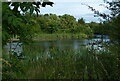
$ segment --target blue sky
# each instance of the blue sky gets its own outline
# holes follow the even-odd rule
[[[94,13],[89,9],[88,8],[87,6],[81,4],[87,4],[95,8],[95,9],[100,11],[101,12],[109,13],[109,11],[102,6],[98,6],[101,4],[106,4],[102,1],[104,0],[49,0],[52,1],[56,4],[53,5],[53,7],[47,6],[45,8],[41,8],[41,14],[47,14],[51,13],[53,14],[62,15],[67,14],[72,15],[77,19],[84,17],[82,18],[84,18],[86,22],[92,22],[90,21],[98,22],[99,22],[99,21],[98,17],[94,17]]]

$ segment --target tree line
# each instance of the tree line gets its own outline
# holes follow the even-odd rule
[[[77,33],[84,33],[88,35],[91,35],[93,32],[91,27],[90,29],[90,25],[86,23],[85,22],[83,18],[78,19],[78,21],[75,20],[77,19],[73,18],[75,17],[67,14],[61,15],[63,16],[58,16],[55,14],[48,14],[35,16],[37,15],[33,14],[35,15],[30,15],[29,13],[24,16],[31,18],[30,19],[30,21],[32,21],[36,30],[36,33],[47,33],[51,34],[56,33],[74,33],[72,34]]]
[[[37,2],[36,3],[32,2],[14,2],[2,3],[2,26],[3,24],[2,31],[2,35],[3,45],[16,36],[19,40],[20,38],[20,42],[29,42],[35,34],[46,33],[52,34],[56,33],[60,34],[61,33],[68,33],[77,34],[75,33],[85,34],[89,37],[93,36],[93,34],[99,34],[110,35],[111,38],[118,41],[120,40],[120,34],[119,36],[120,29],[119,24],[120,18],[119,13],[120,1],[118,2],[108,2],[106,3],[110,5],[107,8],[112,12],[110,16],[105,14],[100,13],[97,11],[92,7],[88,6],[88,7],[92,9],[93,12],[99,16],[100,16],[107,20],[106,21],[99,23],[93,22],[89,23],[85,23],[84,19],[82,18],[78,19],[78,21],[72,16],[67,14],[61,15],[63,16],[58,16],[55,14],[50,14],[40,15],[37,13],[41,12],[39,10],[41,4]],[[12,10],[10,6],[14,6]],[[36,12],[37,14],[36,14],[32,12]],[[21,14],[21,11],[24,13]],[[45,5],[47,5],[46,2]],[[20,10],[18,8],[22,9]],[[50,4],[51,5],[54,3]]]

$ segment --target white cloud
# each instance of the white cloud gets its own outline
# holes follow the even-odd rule
[[[103,0],[49,0],[52,1],[55,3],[53,7],[47,6],[45,7],[47,8],[41,8],[41,13],[43,14],[47,14],[51,13],[59,15],[68,14],[75,16],[77,19],[81,17],[85,18],[86,21],[93,21],[93,20],[95,21],[99,18],[94,18],[94,14],[90,9],[89,10],[87,6],[83,5],[80,4],[83,3],[84,3],[89,5],[95,8],[95,9],[100,11],[101,12],[108,12],[107,9],[106,10],[103,6],[99,6],[99,5],[104,3]],[[88,15],[88,14],[92,14],[93,15]]]

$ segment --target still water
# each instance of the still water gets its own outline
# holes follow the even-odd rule
[[[29,47],[33,48],[38,49],[43,49],[46,51],[44,52],[49,52],[49,49],[54,48],[60,49],[63,50],[69,49],[76,50],[81,50],[81,51],[86,48],[90,48],[91,46],[95,48],[94,49],[102,50],[106,48],[101,47],[101,43],[99,45],[99,42],[106,42],[110,41],[110,39],[103,39],[97,38],[95,39],[73,39],[63,40],[49,41],[42,41],[31,43],[28,45],[26,45],[22,43],[19,43],[15,42],[17,43],[12,43],[12,51],[17,53],[17,55],[20,55],[24,50],[24,48],[29,48],[27,47],[31,48]],[[3,53],[8,54],[10,50],[10,43],[6,43],[8,44],[4,47]],[[30,50],[34,51],[35,50],[29,49]],[[96,43],[97,41],[97,45]]]

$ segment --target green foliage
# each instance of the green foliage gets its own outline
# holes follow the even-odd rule
[[[3,8],[5,8],[2,13],[4,14],[2,14],[3,16],[3,21],[2,19],[3,23],[2,21],[3,26],[2,31],[4,32],[3,35],[3,39],[2,37],[3,41],[9,42],[8,41],[8,39],[12,38],[17,35],[18,36],[20,37],[20,41],[26,41],[22,38],[29,39],[26,37],[29,37],[31,33],[30,32],[32,31],[26,30],[26,29],[28,25],[28,22],[25,21],[23,16],[17,14],[17,13],[18,12],[14,13],[14,8],[13,11],[7,6],[9,6],[8,3],[3,3]]]
[[[50,34],[57,32],[59,28],[59,23],[60,25],[58,16],[54,14],[49,14],[51,15],[47,16],[48,20],[47,24],[49,25],[47,26],[46,31],[48,31],[48,33],[52,33]]]
[[[52,40],[57,40],[70,39],[82,39],[89,38],[88,35],[87,35],[83,33],[75,33],[77,34],[69,33],[55,33],[51,34],[41,33],[40,34],[36,34],[34,38],[32,38],[36,41],[37,39],[37,41],[42,40],[40,41],[47,40],[45,41],[49,40],[47,41]]]
[[[31,45],[23,49],[23,53],[20,54],[23,56],[17,56],[17,54],[13,52],[13,55],[10,55],[11,59],[7,54],[4,54],[4,59],[6,59],[10,65],[11,66],[5,65],[7,64],[3,62],[3,79],[56,79],[83,79],[81,80],[88,79],[90,80],[95,79],[100,81],[105,80],[119,80],[119,74],[120,76],[119,67],[119,49],[120,47],[109,45],[108,49],[110,50],[108,52],[107,50],[98,52],[98,50],[91,48],[92,49],[87,49],[83,48],[84,52],[69,49],[65,50],[61,50],[56,48],[51,47],[49,48],[50,52],[46,52],[37,46],[35,47]],[[109,8],[114,12],[114,17],[112,17],[109,21],[102,23],[98,24],[93,22],[89,24],[85,23],[83,18],[79,19],[78,23],[73,16],[65,14],[66,15],[61,16],[57,16],[54,14],[37,15],[32,13],[34,12],[39,13],[39,7],[40,3],[30,3],[24,2],[22,3],[3,3],[2,15],[3,17],[3,26],[2,30],[3,34],[2,36],[3,44],[6,44],[10,38],[14,38],[17,34],[18,39],[20,39],[20,42],[29,42],[32,38],[32,36],[36,34],[43,33],[48,33],[45,37],[44,35],[46,34],[43,34],[43,37],[48,38],[49,38],[51,34],[54,39],[54,37],[58,38],[61,37],[61,39],[66,38],[70,38],[70,35],[74,38],[81,36],[86,37],[90,36],[89,37],[93,35],[93,33],[106,34],[110,33],[111,38],[119,42],[120,38],[119,32],[120,32],[119,28],[120,24],[119,25],[120,20],[119,13],[115,11],[117,10],[118,12],[117,6],[120,6],[118,3],[111,3]],[[108,19],[109,16],[105,14],[100,14],[99,12],[95,11],[95,13],[103,17],[104,18]],[[23,14],[20,14],[18,7],[23,11]],[[10,5],[15,7],[12,10],[9,6]],[[45,3],[41,5],[44,6],[49,3]],[[63,35],[57,34],[58,33],[63,33]],[[52,3],[48,4],[51,5]],[[92,10],[94,11],[93,7]],[[35,5],[37,6],[32,6]]]
[[[70,15],[64,14],[66,15],[60,16],[61,29],[63,29],[63,32],[68,32],[71,33],[69,32],[74,33],[74,29],[77,27],[77,23],[74,17]]]
[[[102,50],[98,52],[99,51],[93,48],[93,47],[86,49],[88,48],[83,47],[82,51],[80,50],[74,50],[67,48],[66,50],[62,49],[59,49],[52,47],[49,48],[49,51],[46,52],[45,49],[40,48],[36,45],[32,45],[32,44],[24,46],[24,50],[20,57],[24,57],[22,58],[18,58],[17,54],[13,55],[12,54],[12,59],[3,58],[6,59],[11,65],[11,67],[4,64],[3,65],[4,68],[3,69],[5,74],[3,76],[4,78],[2,79],[9,79],[7,78],[16,79],[85,79],[90,80],[92,79],[101,81],[106,80],[112,81],[113,80],[119,80],[119,76],[120,72],[118,66],[119,68],[118,62],[119,62],[118,58],[119,50],[119,46],[113,46],[105,47],[110,50],[109,51],[105,50]],[[4,55],[4,57],[6,56],[8,55]],[[8,76],[9,74],[9,78]]]
[[[78,23],[81,24],[85,24],[85,22],[83,18],[79,19],[78,18]]]
[[[92,22],[88,24],[93,31],[94,34],[109,35],[110,35],[110,30],[111,26],[109,22],[105,22],[101,23]]]
[[[7,43],[10,36],[9,35],[6,31],[2,31],[2,44],[5,45]]]
[[[33,15],[31,15],[31,21],[34,21],[34,26],[36,26],[36,29],[39,31],[35,34],[45,33],[52,34],[56,33],[59,34],[65,33],[74,34],[85,34],[91,36],[92,36],[93,33],[91,28],[87,25],[85,24],[87,23],[82,24],[78,23],[73,16],[67,14],[60,16],[55,15],[57,14],[47,14],[43,15],[38,15],[38,17],[37,17]],[[27,15],[26,16],[27,18]]]
[[[119,45],[120,43],[120,33],[119,35],[120,29],[120,1],[116,2],[112,1],[114,2],[106,2],[109,4],[108,9],[111,10],[111,14],[110,19],[108,22],[110,23],[110,32],[111,40],[112,38],[115,42],[116,40]]]
[[[17,37],[20,41],[21,42],[30,42],[28,41],[32,39],[33,36],[37,35],[35,34],[44,33],[50,33],[48,34],[57,33],[70,33],[77,34],[75,33],[81,34],[85,34],[89,36],[93,34],[91,28],[87,25],[85,25],[85,22],[83,18],[80,19],[82,20],[77,20],[80,22],[77,22],[73,16],[66,14],[62,16],[58,16],[54,14],[52,14],[38,15],[39,11],[40,13],[39,7],[40,9],[40,5],[44,6],[48,4],[48,5],[52,5],[54,3],[50,3],[50,4],[43,2],[45,3],[44,5],[39,2],[13,2],[5,3],[5,1],[2,5],[3,9],[2,14],[3,19],[2,21],[3,27],[2,31],[3,33],[2,38],[3,42],[4,40],[3,45],[10,41],[9,40],[9,39]],[[36,12],[36,14],[32,13],[35,12]],[[88,31],[89,30],[91,31]]]
[[[110,36],[113,41],[117,41],[117,43],[120,43],[120,36],[119,31],[120,33],[119,29],[120,31],[120,26],[119,28],[120,24],[119,22],[120,22],[119,18],[120,19],[119,15],[120,17],[120,1],[105,1],[105,3],[109,5],[105,6],[107,9],[111,11],[110,15],[104,13],[100,13],[99,11],[88,5],[87,6],[98,16],[103,17],[101,18],[106,19],[105,23],[104,21],[103,24],[100,24],[101,27],[99,28],[102,28],[102,32],[101,30],[102,34],[106,34],[110,35]]]
[[[120,16],[118,16],[114,18],[111,20],[111,26],[112,26],[110,35],[113,40],[118,41],[119,45],[120,43]]]
[[[34,25],[33,23],[35,22],[31,21],[31,19],[25,16],[23,15],[25,15],[29,12],[30,13],[29,17],[34,13],[32,12],[36,12],[37,16],[40,11],[40,5],[45,4],[44,5],[44,6],[47,5],[51,5],[54,3],[52,2],[48,3],[50,2],[48,2],[44,4],[44,2],[41,4],[41,2],[3,2],[2,5],[2,27],[3,25],[2,30],[3,34],[2,37],[2,41],[4,41],[3,44],[4,45],[8,42],[9,42],[8,40],[15,37],[15,36],[19,37],[17,38],[20,39],[20,42],[28,42],[28,40],[31,40],[33,34],[37,32],[35,28],[33,27]]]

